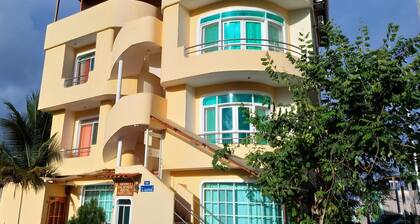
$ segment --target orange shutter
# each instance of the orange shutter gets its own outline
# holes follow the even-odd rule
[[[91,124],[83,124],[80,129],[79,146],[79,156],[88,156],[89,154],[89,149],[91,145],[92,137],[92,133],[93,125]]]

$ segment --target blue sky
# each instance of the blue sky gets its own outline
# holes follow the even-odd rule
[[[55,0],[0,0],[0,66],[1,70],[0,75],[1,79],[0,84],[0,101],[11,101],[22,110],[26,95],[32,91],[39,89],[43,65],[43,46],[45,31],[47,24],[52,22],[55,4]],[[330,0],[330,16],[333,21],[342,28],[345,34],[353,38],[359,33],[358,29],[365,24],[369,27],[373,44],[378,45],[385,34],[386,26],[390,21],[400,25],[401,34],[407,37],[413,36],[420,32],[420,18],[417,12],[416,0]],[[71,14],[77,10],[77,0],[62,0],[61,12],[63,16]],[[5,115],[4,107],[0,104],[0,117]]]

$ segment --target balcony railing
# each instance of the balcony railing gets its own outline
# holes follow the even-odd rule
[[[203,138],[209,142],[213,144],[238,144],[236,143],[243,144],[249,144],[254,142],[252,138],[251,139],[252,135],[256,132],[245,131],[242,131],[238,132],[214,132],[202,134],[198,135]],[[265,144],[260,142],[259,144]]]
[[[61,152],[63,156],[63,158],[73,158],[84,157],[88,157],[90,154],[90,147],[86,147],[86,148],[67,149],[62,149]]]
[[[82,84],[87,82],[89,76],[74,76],[76,77],[69,78],[64,80],[64,87],[71,87],[73,86]]]
[[[185,48],[185,55],[188,55],[196,53],[201,54],[207,53],[215,51],[232,50],[260,50],[280,52],[289,52],[294,53],[300,55],[302,54],[300,48],[291,44],[284,42],[265,39],[256,39],[240,38],[238,39],[228,39],[209,42],[204,43]]]

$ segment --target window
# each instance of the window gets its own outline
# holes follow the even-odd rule
[[[106,217],[106,224],[111,223],[112,212],[113,206],[113,194],[114,190],[113,185],[93,185],[84,187],[83,204],[95,198],[98,202],[98,206],[104,209]]]
[[[119,199],[117,202],[117,224],[128,224],[130,223],[131,209],[131,200],[127,199]]]
[[[80,120],[79,123],[77,131],[76,147],[74,149],[68,150],[65,151],[64,157],[68,158],[75,157],[84,157],[89,156],[91,147],[91,145],[95,145],[97,143],[98,125],[98,118],[94,118],[90,119]]]
[[[66,80],[65,86],[67,87],[82,84],[87,82],[91,71],[93,71],[95,66],[95,51],[90,51],[90,52],[80,54],[80,55],[76,56],[76,60],[73,78]]]
[[[201,28],[201,39],[202,45],[201,53],[206,53],[218,50],[238,50],[242,49],[255,50],[283,51],[284,47],[282,43],[284,40],[284,19],[279,15],[269,12],[261,10],[250,10],[235,10],[223,12],[205,17],[200,20]]]
[[[231,93],[214,96],[210,96],[202,98],[203,114],[203,132],[202,136],[211,143],[225,144],[242,143],[256,130],[249,122],[250,114],[255,113],[261,116],[268,114],[270,99],[270,97],[258,94],[246,93]]]
[[[260,191],[255,188],[254,184],[244,183],[225,183],[204,183],[202,188],[204,205],[203,213],[206,224],[214,224],[218,223],[231,224],[279,224],[283,223],[283,212],[280,206],[273,202],[267,197],[262,195]]]

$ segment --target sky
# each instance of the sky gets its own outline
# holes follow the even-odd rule
[[[43,48],[46,26],[53,21],[55,0],[0,0],[0,82],[0,102],[9,101],[15,104],[21,111],[24,107],[25,98],[30,92],[38,90],[40,86],[44,56]],[[417,11],[416,0],[330,0],[330,19],[343,30],[346,35],[353,39],[358,35],[360,26],[367,25],[370,31],[373,46],[378,46],[385,34],[387,24],[392,22],[400,25],[400,33],[406,37],[412,37],[420,32],[420,18]],[[62,4],[60,12],[62,17],[72,14],[78,10],[77,0],[61,0]],[[4,106],[0,105],[0,118],[5,116]]]

